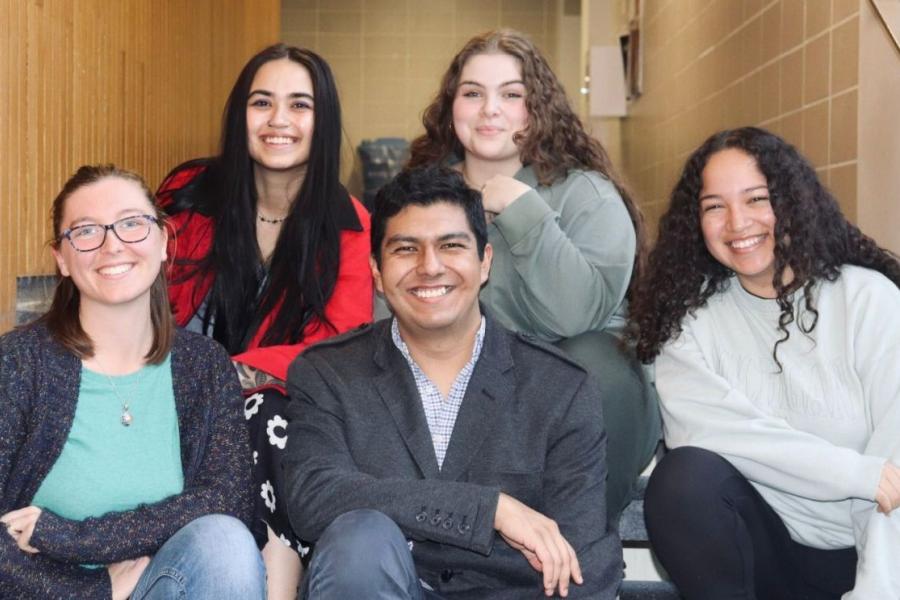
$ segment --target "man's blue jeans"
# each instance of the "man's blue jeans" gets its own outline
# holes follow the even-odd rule
[[[175,533],[160,549],[146,568],[130,598],[134,600],[215,599],[263,600],[265,596],[265,572],[260,554],[252,536],[243,523],[232,517],[224,515],[207,515],[193,521]]]
[[[304,585],[304,598],[318,600],[342,600],[350,598],[361,598],[383,600],[428,600],[440,598],[434,592],[424,589],[418,577],[408,544],[399,527],[388,517],[379,511],[362,509],[342,514],[332,522],[317,542]]]

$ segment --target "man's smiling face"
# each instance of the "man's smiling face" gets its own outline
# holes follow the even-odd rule
[[[490,245],[486,245],[483,258],[479,258],[475,236],[468,223],[464,209],[458,205],[447,202],[439,202],[427,205],[409,205],[387,221],[384,238],[380,249],[381,267],[371,261],[376,288],[383,293],[398,321],[401,332],[415,337],[467,333],[478,325],[481,316],[478,300],[480,288],[487,280],[490,268],[492,252]]]

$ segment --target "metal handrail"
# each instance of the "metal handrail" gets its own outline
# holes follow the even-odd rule
[[[900,40],[897,33],[895,33],[891,25],[885,17],[879,5],[879,0],[868,0],[878,18],[891,40],[896,51],[900,54]]]

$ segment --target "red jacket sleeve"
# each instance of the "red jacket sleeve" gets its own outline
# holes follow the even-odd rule
[[[167,274],[169,299],[178,325],[185,326],[196,312],[208,292],[212,282],[209,276],[203,280],[195,274],[191,263],[203,259],[211,250],[213,233],[213,222],[211,218],[191,210],[182,210],[168,219],[170,225],[167,252]],[[173,193],[187,185],[197,177],[206,167],[201,165],[176,169],[168,175],[159,188],[156,195],[159,203],[163,210],[168,210],[173,202]]]

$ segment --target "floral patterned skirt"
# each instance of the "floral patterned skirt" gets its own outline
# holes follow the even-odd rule
[[[253,458],[254,510],[251,530],[259,547],[263,547],[268,541],[267,526],[286,545],[297,551],[304,561],[308,560],[311,544],[300,539],[293,531],[288,518],[283,478],[280,466],[287,440],[287,416],[285,412],[290,398],[276,389],[266,389],[245,396],[245,416],[249,427]]]

